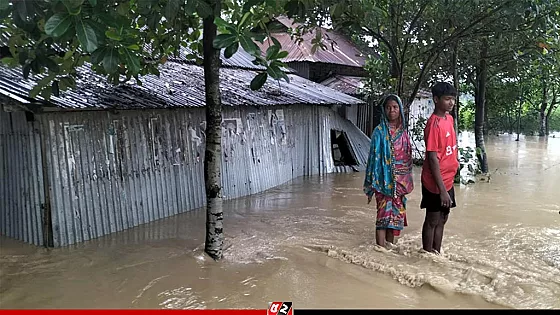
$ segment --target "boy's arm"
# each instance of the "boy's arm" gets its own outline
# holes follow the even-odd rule
[[[446,189],[442,179],[439,165],[439,161],[437,156],[437,152],[429,151],[428,150],[427,154],[429,162],[433,177],[438,187],[440,194],[441,206],[445,208],[451,208],[451,199]]]
[[[445,186],[442,179],[439,165],[439,161],[437,156],[437,152],[432,151],[428,151],[427,154],[428,159],[432,173],[434,179],[437,185],[440,192],[445,192],[446,190]]]

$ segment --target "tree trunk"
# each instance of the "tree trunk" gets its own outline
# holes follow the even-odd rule
[[[546,122],[547,118],[545,112],[541,109],[539,112],[539,131],[538,133],[539,137],[544,137],[546,134]],[[544,106],[546,106],[546,104],[541,105]]]
[[[550,106],[548,108],[545,118],[545,130],[546,136],[550,135],[549,124],[550,118],[555,109],[558,105],[559,102],[560,104],[560,99],[557,98],[558,94],[557,95],[558,90],[557,87],[553,87],[552,90],[552,98]]]
[[[477,155],[481,165],[481,169],[482,173],[488,173],[488,163],[485,149],[484,136],[485,110],[485,98],[487,74],[488,70],[487,63],[488,43],[486,38],[482,40],[482,45],[479,64],[477,66],[477,75],[476,82],[477,86],[475,90],[475,140],[477,151]]]
[[[456,102],[453,110],[451,114],[455,121],[455,129],[457,138],[459,138],[459,108],[460,104],[459,100],[460,98],[459,85],[458,62],[458,53],[459,45],[457,41],[453,46],[452,65],[453,81],[455,89],[457,90]]]
[[[206,119],[206,144],[204,164],[204,171],[207,205],[205,252],[215,260],[221,259],[223,255],[223,215],[221,189],[221,124],[222,120],[221,109],[220,78],[220,50],[213,48],[213,42],[217,35],[217,28],[214,22],[215,17],[219,17],[221,9],[221,0],[206,0],[213,9],[214,15],[206,18],[203,21],[204,76],[205,77]]]
[[[486,99],[484,99],[484,119],[483,126],[484,124],[483,131],[484,136],[488,136],[489,132],[488,115],[488,111],[486,108]],[[484,94],[485,96],[485,93]]]
[[[548,83],[546,79],[546,75],[543,74],[542,79],[542,94],[541,105],[539,109],[539,136],[543,138],[546,134],[546,113],[548,106]]]
[[[520,95],[518,108],[517,113],[517,134],[516,141],[519,141],[520,139],[521,121],[521,115],[523,100],[523,90],[521,86],[520,91]]]
[[[508,106],[506,110],[507,126],[508,134],[512,134],[513,132],[513,124],[512,119],[511,110]]]
[[[397,21],[398,15],[394,3],[390,5],[389,10],[391,20],[390,33],[390,43],[393,48],[397,52],[398,43],[398,39],[397,35],[399,30]],[[398,57],[391,54],[391,77],[397,85],[395,89],[394,93],[401,96],[403,83],[402,80],[402,72],[399,66]]]

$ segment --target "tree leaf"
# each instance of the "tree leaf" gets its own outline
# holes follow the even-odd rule
[[[0,9],[0,19],[4,19],[9,17],[11,13],[12,13],[10,9]],[[6,1],[4,0],[0,0],[1,1]]]
[[[117,41],[123,40],[122,39],[122,37],[114,31],[112,30],[109,30],[105,31],[105,36],[110,39]]]
[[[101,47],[99,48],[91,54],[91,56],[90,60],[93,65],[98,65],[102,63],[106,53],[106,47]]]
[[[266,82],[268,78],[268,76],[266,72],[264,72],[259,74],[253,78],[250,84],[251,89],[255,91],[260,89]]]
[[[282,79],[283,79],[288,83],[290,83],[290,80],[287,74],[283,71],[281,71],[281,75],[280,73]]]
[[[275,45],[273,45],[269,47],[266,52],[266,58],[267,60],[276,59],[276,56],[280,50],[280,47]]]
[[[28,58],[29,58],[29,55],[27,51],[20,51],[18,55],[19,63],[23,65],[24,64],[26,63]]]
[[[41,67],[40,63],[35,59],[36,60],[30,61],[32,62],[30,64],[32,72],[37,74],[40,73]]]
[[[135,75],[139,73],[141,69],[141,66],[140,61],[137,55],[133,53],[134,52],[130,50],[125,48],[122,51],[125,57],[127,67],[132,74]]]
[[[275,66],[270,66],[268,67],[267,68],[267,72],[269,76],[276,80],[277,80],[281,78],[281,75],[282,71],[279,67]]]
[[[62,14],[58,13],[50,17],[47,21],[45,25],[45,33],[50,36],[56,37],[60,37],[65,34],[72,25],[73,21],[71,16],[67,14]]]
[[[45,77],[38,81],[36,85],[32,88],[29,94],[30,98],[36,98],[43,90],[53,79],[54,78],[53,74]],[[47,98],[50,96],[50,89],[49,89],[48,96],[44,98]]]
[[[287,51],[283,51],[279,52],[276,56],[276,59],[282,59],[286,58],[289,54]]]
[[[219,27],[228,31],[232,34],[237,35],[238,33],[237,29],[232,25],[221,18],[220,17],[216,17],[214,23]]]
[[[91,5],[91,6],[95,7],[97,4],[97,0],[89,0],[89,2]]]
[[[260,5],[260,4],[264,3],[264,0],[247,0],[244,5],[243,8],[243,12],[247,12],[254,6]]]
[[[81,19],[78,19],[76,25],[76,33],[79,41],[82,46],[87,52],[92,53],[97,49],[98,45],[97,38],[94,29],[85,21]]]
[[[118,15],[122,16],[126,16],[129,14],[130,10],[130,4],[127,0],[126,2],[123,2],[117,6],[117,11]],[[156,15],[155,12],[152,12],[152,14]]]
[[[26,79],[28,79],[30,71],[31,71],[31,67],[29,63],[27,63],[22,67],[23,77]]]
[[[266,26],[269,32],[279,32],[284,31],[287,27],[283,24],[281,22],[274,20],[276,21],[271,21],[271,22],[266,25],[268,26]]]
[[[262,44],[266,38],[266,34],[262,33],[258,34],[256,34],[253,36],[254,40],[261,43]]]
[[[239,37],[239,41],[242,47],[246,52],[250,54],[254,54],[259,50],[257,45],[253,42],[252,38],[246,35],[242,35]]]
[[[299,10],[299,1],[297,0],[291,0],[285,4],[284,9],[286,10],[287,16],[291,18],[292,17],[298,14]]]
[[[196,12],[196,7],[198,0],[187,0],[186,3],[185,9],[185,13],[188,17],[189,16],[193,15],[194,12]]]
[[[241,30],[251,15],[251,13],[250,12],[246,12],[242,18],[238,25],[238,30]]]
[[[18,65],[17,60],[11,57],[5,57],[1,59],[2,64],[6,65],[10,67],[16,67]]]
[[[344,12],[344,8],[348,5],[343,2],[342,3],[338,3],[334,4],[331,8],[331,16],[334,18],[340,17]]]
[[[57,97],[61,96],[60,95],[59,82],[55,80],[55,81],[52,82],[51,87],[52,94]]]
[[[285,67],[287,68],[287,65],[278,59],[274,60],[273,60],[270,64],[274,66],[274,65],[280,68]]]
[[[225,49],[224,54],[225,58],[229,59],[230,58],[238,51],[239,46],[239,42],[236,41]]]
[[[10,1],[8,0],[0,0],[0,10],[4,10],[8,8],[9,6]]]
[[[275,45],[281,47],[281,45],[279,41],[275,37],[271,37],[271,39],[274,44]]]
[[[237,38],[235,35],[229,34],[220,34],[214,39],[213,44],[214,48],[219,49],[220,49],[231,46],[233,43],[237,42]]]
[[[39,59],[40,63],[45,66],[51,71],[57,73],[60,71],[60,68],[58,64],[50,58],[43,55],[39,55],[37,59]]]
[[[117,22],[117,18],[115,14],[103,13],[98,13],[100,14],[96,14],[96,16],[101,23],[102,24],[107,27],[119,28],[119,26]],[[144,17],[140,17],[137,22],[140,28],[141,27],[145,25],[145,19]],[[141,22],[144,21],[144,23]]]
[[[213,15],[213,10],[210,6],[209,4],[202,0],[198,0],[197,7],[196,11],[201,18],[206,18]]]
[[[66,90],[69,88],[74,88],[75,86],[75,81],[72,77],[68,76],[61,78],[59,85],[59,88],[64,91],[65,90]]]
[[[45,86],[43,88],[41,92],[40,93],[42,97],[46,100],[50,100],[52,93],[52,84],[51,87]]]
[[[110,48],[106,49],[105,54],[103,58],[103,64],[104,70],[108,73],[115,73],[118,69],[118,65],[120,60],[117,49],[113,48]]]
[[[38,94],[39,94],[43,87],[42,85],[37,84],[30,90],[29,95],[29,97],[32,98],[36,98]]]
[[[175,19],[180,10],[180,1],[178,0],[168,0],[168,2],[166,6],[165,5],[164,15],[166,19],[170,22],[173,22]]]
[[[78,15],[81,13],[81,9],[83,2],[83,0],[65,0],[61,1],[63,2],[67,9],[69,14],[72,15]]]
[[[197,29],[193,31],[191,35],[191,40],[194,41],[200,40],[201,33],[199,29]]]
[[[32,16],[31,12],[33,9],[31,6],[30,2],[26,1],[17,1],[12,4],[17,11],[19,19],[24,22],[27,21],[28,18]],[[15,20],[15,15],[14,18]]]

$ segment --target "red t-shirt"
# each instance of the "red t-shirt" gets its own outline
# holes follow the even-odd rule
[[[422,169],[421,180],[424,187],[432,193],[439,194],[440,192],[431,171],[429,162],[427,156],[428,151],[437,152],[441,176],[447,192],[452,188],[457,170],[459,166],[457,142],[454,126],[454,121],[452,116],[448,114],[444,117],[440,117],[434,114],[428,119],[424,132],[424,138],[426,150],[426,154]]]

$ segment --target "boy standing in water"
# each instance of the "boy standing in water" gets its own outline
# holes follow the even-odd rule
[[[447,221],[450,210],[456,206],[454,190],[454,178],[459,167],[457,142],[453,117],[448,113],[454,108],[457,91],[450,83],[440,82],[432,87],[433,100],[435,104],[434,112],[428,120],[424,132],[426,154],[421,173],[422,195],[421,208],[427,210],[422,230],[423,249],[428,252],[440,254],[443,236],[444,226]]]

